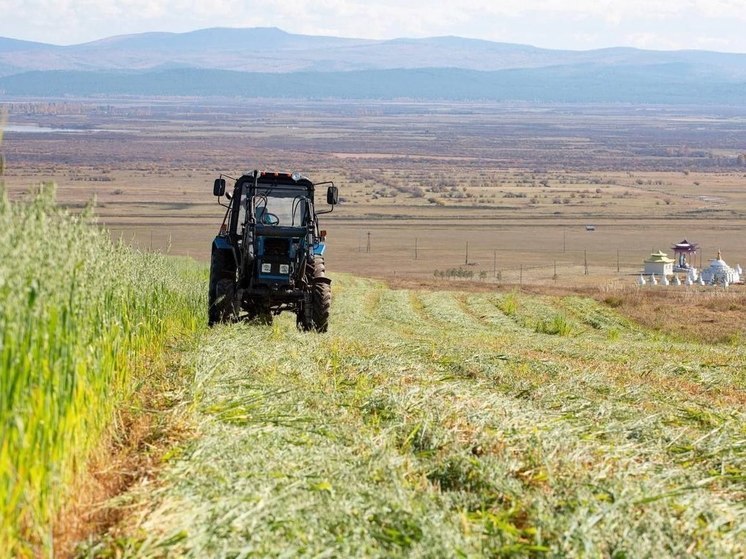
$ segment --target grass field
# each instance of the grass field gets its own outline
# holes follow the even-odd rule
[[[514,293],[392,290],[380,282],[335,275],[333,317],[329,335],[299,334],[290,320],[278,320],[273,326],[241,325],[218,327],[201,335],[198,347],[184,358],[191,377],[196,438],[170,455],[157,486],[148,484],[131,493],[126,502],[134,512],[115,538],[88,544],[87,554],[115,553],[135,557],[249,557],[254,556],[463,557],[740,557],[746,553],[745,351],[743,346],[679,341],[636,325],[605,305],[586,298],[525,295]]]
[[[8,555],[67,555],[76,536],[85,536],[76,553],[81,556],[169,557],[316,556],[583,556],[740,557],[746,532],[745,352],[738,330],[725,335],[678,332],[671,314],[652,329],[626,318],[642,308],[671,305],[648,292],[615,292],[600,301],[571,294],[552,296],[473,286],[473,291],[455,291],[444,285],[394,290],[381,281],[336,274],[330,334],[301,334],[284,315],[271,327],[247,323],[204,329],[206,269],[194,263],[115,245],[82,214],[76,217],[55,206],[48,188],[25,204],[1,202],[2,265],[1,430],[2,551]],[[172,436],[167,410],[161,410],[134,452],[154,455],[160,475],[138,473],[131,464],[106,461],[107,442],[126,436],[130,415],[151,404],[141,393],[168,390],[156,398],[180,401],[181,436]],[[689,293],[678,302],[694,312],[709,310],[714,330],[745,305],[740,291]],[[114,500],[94,500],[76,508],[86,478],[110,475],[113,467],[136,484],[119,486]],[[152,384],[167,344],[185,335],[190,343],[169,350],[173,378],[167,387]],[[70,525],[99,511],[115,510],[119,523],[76,532]],[[92,455],[100,457],[90,472]]]

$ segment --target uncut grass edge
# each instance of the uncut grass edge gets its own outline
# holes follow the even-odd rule
[[[90,474],[89,458],[123,435],[122,410],[132,406],[134,395],[149,382],[148,366],[169,342],[187,337],[198,328],[204,305],[204,268],[190,261],[136,251],[111,241],[107,233],[93,224],[90,210],[75,216],[54,204],[54,185],[46,184],[24,202],[9,203],[3,191],[0,200],[0,395],[0,556],[57,555],[60,536],[56,528],[59,515],[84,477]]]
[[[194,428],[189,416],[190,400],[185,390],[185,373],[180,361],[181,353],[190,351],[192,336],[180,336],[175,344],[168,343],[161,347],[157,356],[149,357],[133,367],[133,379],[146,379],[136,383],[126,403],[115,410],[111,424],[89,456],[85,473],[75,479],[69,492],[71,496],[57,514],[53,524],[56,557],[78,557],[82,548],[111,532],[131,514],[126,493],[136,484],[146,484],[157,478],[164,462],[170,454],[178,451],[179,445],[194,436]]]

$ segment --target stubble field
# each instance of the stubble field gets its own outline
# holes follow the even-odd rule
[[[271,326],[251,324],[218,327],[201,335],[182,365],[194,381],[185,386],[197,437],[168,458],[159,484],[144,484],[129,495],[131,515],[117,537],[93,544],[91,555],[108,550],[135,557],[265,557],[270,556],[429,557],[739,557],[744,551],[744,346],[682,342],[635,325],[605,305],[586,298],[422,290],[391,290],[380,282],[336,274],[333,316],[329,335],[303,335],[284,315]]]

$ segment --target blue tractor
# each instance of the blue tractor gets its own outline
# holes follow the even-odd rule
[[[298,327],[303,330],[327,332],[331,302],[331,281],[326,275],[324,260],[325,232],[319,229],[318,215],[331,212],[338,201],[338,190],[331,182],[315,183],[296,173],[272,173],[252,171],[235,180],[232,193],[227,193],[224,175],[215,180],[213,193],[227,210],[219,232],[213,241],[210,272],[208,321],[210,325],[244,319],[271,323],[273,316],[287,310],[296,314]],[[326,201],[330,208],[320,211],[315,210],[314,195],[318,186],[327,186]],[[224,196],[229,200],[227,204],[220,200]]]

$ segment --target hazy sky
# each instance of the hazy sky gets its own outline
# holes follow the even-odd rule
[[[0,0],[0,36],[62,44],[78,43],[114,35],[153,31],[180,32],[209,27],[243,27],[274,26],[293,33],[379,39],[449,35],[528,44],[547,48],[588,49],[613,46],[629,46],[654,49],[702,49],[746,53],[746,0],[462,0],[455,2],[432,0],[202,0]]]

